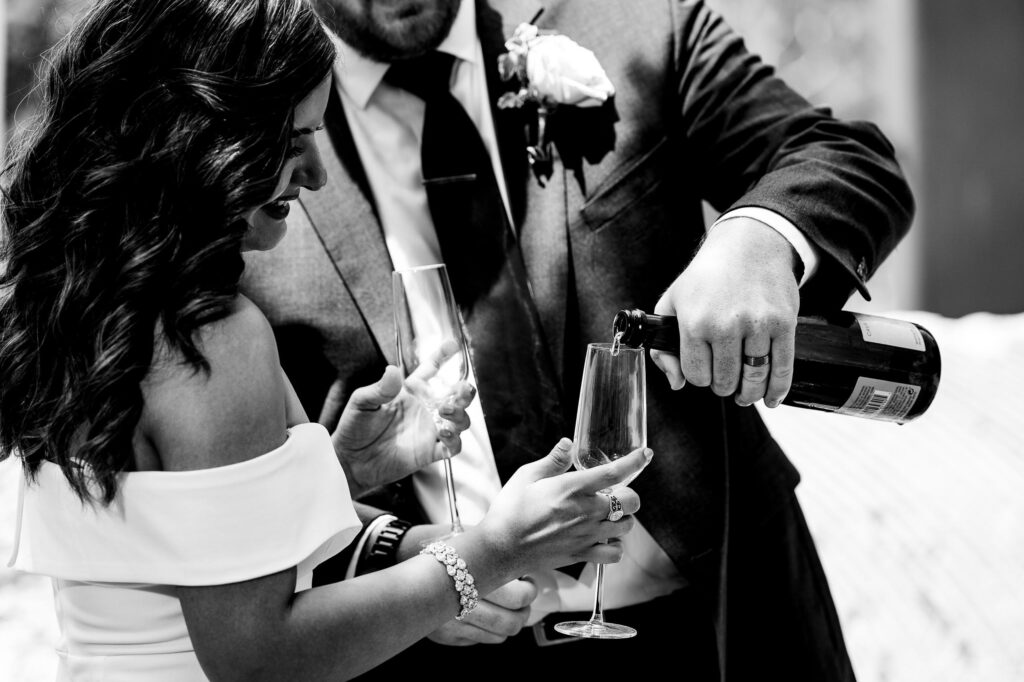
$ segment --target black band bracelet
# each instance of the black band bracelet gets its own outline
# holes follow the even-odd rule
[[[359,563],[357,574],[362,575],[395,565],[397,561],[397,550],[403,536],[413,524],[397,518],[390,521],[377,530],[376,535],[367,546]]]

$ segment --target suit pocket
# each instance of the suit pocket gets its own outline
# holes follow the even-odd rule
[[[582,209],[583,222],[592,231],[598,231],[614,221],[619,216],[659,188],[669,175],[667,166],[669,154],[669,140],[663,137],[651,150],[631,160],[614,171],[586,202]]]

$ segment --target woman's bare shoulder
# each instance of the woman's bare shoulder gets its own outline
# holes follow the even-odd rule
[[[159,458],[163,470],[203,469],[247,460],[280,446],[286,438],[287,390],[281,370],[273,332],[264,315],[251,301],[239,295],[230,314],[201,328],[197,336],[198,346],[209,364],[209,371],[197,370],[185,362],[181,355],[164,347],[155,351],[153,367],[143,386],[145,405],[140,427],[141,436]]]

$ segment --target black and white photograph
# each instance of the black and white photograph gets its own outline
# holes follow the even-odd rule
[[[1015,0],[178,0],[3,0],[0,9],[0,681],[145,682],[596,678],[709,682],[1018,682],[1024,679],[1024,244],[1024,4]]]

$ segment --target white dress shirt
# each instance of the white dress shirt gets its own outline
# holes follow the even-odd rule
[[[426,194],[422,184],[419,152],[425,108],[422,100],[383,81],[388,65],[369,60],[335,37],[339,54],[336,66],[336,85],[375,200],[388,249],[396,270],[442,262],[440,248],[428,209]],[[438,49],[457,58],[451,90],[475,123],[491,156],[505,207],[509,208],[486,84],[482,50],[475,32],[475,4],[463,2],[451,31]],[[605,572],[605,608],[610,609],[640,603],[669,593],[686,584],[670,559],[639,522],[623,541],[623,560]],[[478,523],[501,487],[479,400],[470,405],[471,428],[462,434],[463,451],[451,460],[461,520],[466,524]],[[555,570],[532,576],[541,590],[532,607],[530,624],[555,611],[588,611],[592,608],[594,567],[589,564],[578,580]],[[414,490],[432,522],[447,523],[448,515],[443,467],[440,462],[414,475]],[[796,249],[805,260],[805,279],[813,268],[804,255],[813,249],[793,226],[789,235],[804,243]],[[762,221],[766,216],[746,212],[749,216]],[[789,223],[772,212],[773,220]],[[720,223],[736,214],[727,214],[719,219]]]

